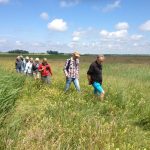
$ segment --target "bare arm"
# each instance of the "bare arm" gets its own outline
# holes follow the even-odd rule
[[[89,85],[90,85],[92,80],[90,75],[88,74],[87,73],[87,77]]]

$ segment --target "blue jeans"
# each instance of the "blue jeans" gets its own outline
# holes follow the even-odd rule
[[[94,88],[94,94],[101,95],[99,94],[104,93],[104,91],[100,83],[96,82],[95,81],[92,85]]]
[[[16,69],[17,74],[18,73],[21,73],[21,69]]]
[[[71,82],[73,82],[75,87],[77,91],[81,91],[80,90],[79,80],[76,78],[66,78],[66,83],[65,92],[68,90],[71,84]]]

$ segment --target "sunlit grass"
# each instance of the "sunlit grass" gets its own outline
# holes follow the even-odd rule
[[[26,80],[23,84],[23,88],[20,92],[20,95],[12,109],[10,109],[2,123],[0,130],[1,136],[0,149],[30,149],[34,150],[37,149],[41,150],[50,149],[92,149],[111,150],[115,149],[120,150],[126,150],[130,149],[135,150],[139,149],[140,150],[149,149],[150,142],[150,112],[149,108],[150,104],[149,97],[150,99],[150,69],[148,64],[121,64],[117,63],[109,64],[110,63],[104,64],[103,72],[104,80],[103,86],[106,92],[105,102],[100,102],[93,94],[92,87],[87,84],[86,73],[89,66],[90,62],[81,61],[80,72],[80,77],[81,93],[76,92],[73,86],[73,84],[67,93],[64,93],[65,79],[62,71],[64,63],[63,61],[56,61],[48,60],[51,64],[54,74],[52,78],[52,83],[50,86],[42,84],[40,81],[36,82],[31,78],[26,78]],[[5,60],[0,60],[1,64],[6,62],[6,71],[14,64],[12,59],[9,63]],[[7,71],[4,72],[0,76],[7,76]],[[19,78],[23,76],[18,77],[14,71],[13,75]],[[17,84],[19,80],[12,80]]]

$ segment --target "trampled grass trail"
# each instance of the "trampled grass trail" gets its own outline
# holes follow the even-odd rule
[[[26,78],[24,83],[20,85],[19,79],[24,81],[24,77],[15,73],[9,83],[12,83],[12,87],[8,83],[4,84],[11,88],[5,94],[9,93],[15,90],[13,83],[19,85],[20,89],[18,97],[15,93],[15,102],[6,114],[5,118],[1,124],[0,133],[1,138],[0,145],[0,149],[19,149],[38,150],[61,149],[89,149],[112,150],[125,150],[129,149],[136,150],[148,150],[150,143],[150,112],[149,108],[150,100],[149,102],[150,94],[150,70],[148,65],[128,64],[105,64],[103,72],[104,80],[104,84],[103,84],[106,94],[105,101],[103,102],[98,101],[94,96],[92,91],[92,87],[87,85],[86,73],[89,63],[81,63],[80,74],[81,93],[76,92],[73,85],[66,95],[63,91],[65,83],[62,70],[63,63],[55,62],[51,62],[54,74],[52,78],[52,83],[50,86],[44,85],[40,82],[36,82],[31,78]],[[8,76],[6,71],[4,71],[0,76]],[[5,83],[5,81],[1,78],[0,82]]]

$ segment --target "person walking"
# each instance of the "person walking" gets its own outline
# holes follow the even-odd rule
[[[52,70],[50,66],[50,63],[49,65],[46,58],[44,58],[42,62],[39,66],[38,69],[41,74],[41,80],[46,83],[49,84],[50,84],[50,76],[52,76]]]
[[[25,67],[25,60],[22,55],[20,55],[21,65],[21,73],[24,73]]]
[[[70,89],[71,82],[73,82],[75,87],[77,91],[80,91],[79,78],[79,59],[80,55],[79,52],[75,51],[72,55],[72,57],[66,60],[66,62],[64,66],[64,72],[66,79],[65,93],[67,90],[68,92],[69,87]]]
[[[35,61],[32,66],[33,74],[35,80],[40,78],[40,74],[38,68],[40,64],[40,62],[39,58],[36,58]]]
[[[104,100],[104,95],[105,93],[102,87],[102,64],[104,60],[104,55],[98,55],[96,59],[97,60],[93,62],[90,66],[88,71],[87,72],[87,76],[89,84],[90,85],[92,85],[94,89],[94,94],[98,96],[102,102],[103,98]]]
[[[32,70],[33,62],[33,58],[30,58],[28,62],[26,64],[24,73],[28,76],[33,76],[33,68]]]
[[[29,57],[27,55],[24,60],[23,58],[23,69],[25,72],[26,65],[29,61]]]
[[[20,56],[17,56],[15,63],[15,68],[17,73],[21,73],[21,61]]]

